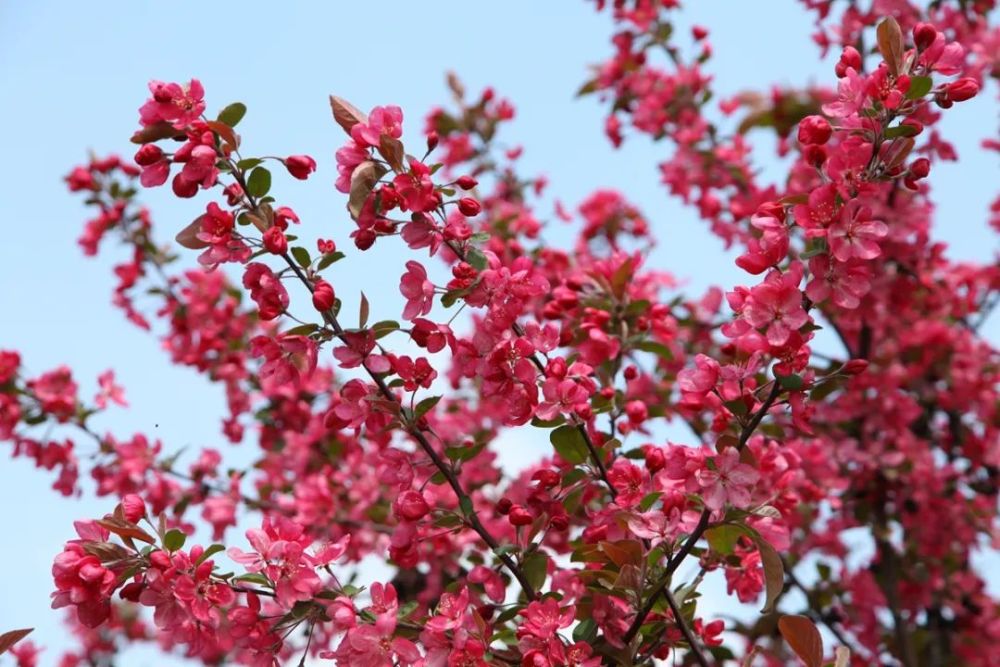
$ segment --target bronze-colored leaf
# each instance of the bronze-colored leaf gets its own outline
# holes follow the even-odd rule
[[[349,102],[339,97],[331,95],[329,99],[335,121],[349,134],[353,126],[359,123],[368,123],[367,115],[360,111]]]
[[[785,640],[807,667],[822,667],[823,661],[823,648],[821,635],[812,620],[804,616],[798,615],[785,615],[778,620],[778,628]]]
[[[179,245],[188,249],[197,250],[207,248],[209,244],[197,238],[197,234],[200,232],[202,221],[205,216],[199,216],[176,235],[175,239]]]
[[[183,137],[183,133],[174,128],[170,123],[161,121],[151,125],[144,127],[133,134],[131,138],[131,143],[144,144],[155,142],[164,139],[178,136]]]
[[[9,631],[2,634],[0,634],[0,655],[5,653],[19,641],[28,635],[33,632],[33,628],[28,628]]]
[[[899,25],[893,17],[889,16],[882,20],[877,27],[876,33],[879,50],[888,67],[891,74],[895,76],[900,73],[900,67],[905,49],[902,32]]]
[[[775,549],[763,538],[756,536],[754,540],[761,556],[762,565],[764,570],[766,601],[761,613],[769,613],[773,611],[775,602],[780,595],[784,587],[784,569],[782,561]]]
[[[155,544],[155,539],[136,524],[108,515],[103,519],[95,521],[96,523],[113,533],[121,537],[138,539],[144,542],[151,544]]]
[[[359,165],[352,174],[348,208],[355,221],[359,216],[364,204],[377,182],[385,172],[385,168],[372,161],[366,161]]]
[[[239,146],[239,137],[235,132],[231,126],[219,121],[207,121],[206,124],[210,129],[221,137],[225,143],[229,144],[233,149],[237,149]]]
[[[401,141],[383,134],[380,138],[380,144],[377,150],[380,154],[392,168],[395,172],[401,172],[405,171],[403,162],[404,154],[404,147]]]

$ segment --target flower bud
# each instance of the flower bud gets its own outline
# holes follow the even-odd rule
[[[428,504],[421,493],[415,490],[407,490],[400,494],[393,503],[394,514],[399,518],[409,521],[417,521],[425,516],[429,513],[430,509]]]
[[[458,207],[461,213],[466,216],[471,217],[478,215],[481,210],[481,205],[476,199],[469,197],[462,197],[458,203]]]
[[[835,72],[838,78],[843,78],[846,74],[846,70],[849,68],[859,71],[862,65],[862,59],[860,53],[853,46],[846,46],[842,53],[840,59],[835,67]]]
[[[433,151],[439,143],[439,136],[436,131],[432,131],[428,133],[426,138],[427,150],[429,152]]]
[[[558,485],[560,481],[559,475],[555,471],[544,469],[535,472],[532,477],[532,480],[539,483],[539,487],[547,489],[552,488]]]
[[[162,150],[154,144],[145,144],[137,151],[134,157],[135,162],[141,166],[149,166],[161,160],[164,154]]]
[[[306,180],[310,174],[316,170],[316,163],[314,159],[305,155],[295,155],[289,157],[284,160],[285,167],[293,177],[302,180]]]
[[[569,520],[567,516],[561,514],[559,515],[553,516],[550,520],[549,524],[552,529],[559,531],[563,531],[569,528]]]
[[[938,34],[936,29],[930,23],[918,23],[913,29],[913,36],[914,42],[918,50],[923,51],[933,44]]]
[[[121,501],[122,508],[126,520],[132,523],[136,523],[147,514],[146,507],[141,497],[135,494],[127,494]]]
[[[530,525],[534,519],[531,513],[527,509],[520,505],[514,505],[510,510],[508,517],[509,522],[515,527]]]
[[[821,145],[827,143],[832,134],[832,128],[829,122],[823,117],[816,115],[811,115],[806,117],[800,122],[798,130],[798,141],[804,145]]]
[[[849,375],[857,375],[862,373],[867,369],[869,362],[864,359],[851,359],[845,363],[841,369],[842,372]]]
[[[496,511],[501,515],[507,515],[512,508],[513,504],[511,500],[506,497],[502,497],[496,504]]]
[[[652,473],[654,473],[665,467],[665,456],[663,452],[660,448],[649,446],[645,452],[645,464],[648,470]]]
[[[323,312],[328,311],[333,308],[335,300],[335,295],[333,287],[326,281],[321,279],[317,279],[314,284],[314,289],[312,297],[312,301],[314,306],[318,311]]]
[[[273,226],[265,231],[263,235],[263,244],[266,250],[271,253],[277,255],[281,255],[287,252],[288,247],[287,240],[282,230],[277,226]]]
[[[918,158],[910,165],[909,170],[910,175],[915,179],[921,179],[928,176],[930,168],[930,162],[928,158]]]
[[[456,180],[455,183],[460,189],[465,190],[470,190],[474,188],[479,183],[476,179],[468,175],[463,175]]]
[[[979,85],[976,80],[970,77],[965,77],[949,84],[945,88],[945,95],[948,100],[954,102],[960,102],[973,98],[979,91]]]
[[[709,32],[704,26],[696,25],[691,28],[692,38],[693,36],[694,40],[699,41],[703,39],[708,36]]]

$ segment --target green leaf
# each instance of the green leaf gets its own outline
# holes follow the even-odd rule
[[[307,249],[301,246],[295,246],[290,249],[290,251],[297,263],[303,268],[308,268],[311,264],[311,258]]]
[[[225,546],[219,543],[215,543],[206,548],[202,555],[198,559],[196,562],[196,565],[204,562],[212,556],[217,553],[221,552],[225,550]]]
[[[264,167],[256,167],[251,172],[247,181],[247,193],[252,196],[259,198],[267,195],[271,187],[271,174],[269,170]]]
[[[665,345],[656,341],[646,340],[635,345],[635,348],[639,350],[655,354],[661,358],[668,361],[673,359],[673,355],[670,349]]]
[[[266,577],[259,573],[246,573],[233,578],[233,582],[243,582],[261,585],[262,586],[269,586],[270,583]]]
[[[529,584],[537,591],[544,585],[547,575],[548,557],[542,552],[536,551],[526,558],[523,564],[522,569]]]
[[[182,548],[186,540],[186,535],[181,531],[177,529],[172,529],[163,536],[163,546],[167,551],[174,552]]]
[[[466,261],[478,271],[482,271],[486,269],[488,265],[487,257],[477,248],[470,248],[466,255]]]
[[[644,497],[639,504],[640,510],[644,512],[649,510],[660,498],[662,496],[662,492],[651,492]]]
[[[597,625],[593,618],[585,618],[575,627],[572,634],[574,641],[579,642],[590,642],[596,637],[597,631]]]
[[[335,251],[336,252],[325,254],[318,263],[317,270],[321,271],[336,262],[342,259],[346,256],[343,252]]]
[[[426,414],[441,400],[442,396],[433,396],[421,400],[416,406],[414,410],[414,420],[417,420]]]
[[[217,120],[231,127],[235,127],[244,116],[247,110],[246,106],[238,101],[225,107],[218,115]]]
[[[892,139],[900,137],[911,137],[918,134],[918,129],[912,125],[906,124],[902,124],[897,126],[886,129],[883,136],[888,139]]]
[[[739,526],[731,524],[723,524],[710,528],[704,532],[708,542],[713,551],[723,555],[730,555],[734,553],[735,547],[739,539],[747,533]]]
[[[562,458],[573,465],[580,464],[586,461],[589,454],[584,438],[575,425],[565,424],[550,432],[550,442]]]
[[[263,160],[259,158],[246,158],[238,161],[236,166],[241,170],[245,171],[253,168],[261,164]]]
[[[804,379],[799,374],[791,374],[787,375],[778,375],[777,379],[780,385],[784,388],[791,391],[796,391],[800,390],[804,387],[805,383]]]
[[[474,508],[472,499],[468,496],[462,496],[460,500],[460,508],[462,512],[465,516],[471,516],[474,512]]]
[[[285,335],[308,335],[319,329],[318,325],[314,323],[307,323],[292,328],[282,333]]]
[[[910,85],[905,97],[911,100],[921,98],[929,92],[933,86],[933,81],[931,77],[927,76],[914,76],[910,78]]]
[[[375,338],[379,339],[400,328],[399,323],[391,320],[378,321],[369,328],[373,333]]]

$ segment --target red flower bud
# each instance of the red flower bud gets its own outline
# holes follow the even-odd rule
[[[626,381],[631,381],[635,380],[638,376],[638,369],[634,366],[629,366],[624,369],[623,375]]]
[[[141,497],[135,494],[128,494],[123,498],[121,503],[124,515],[126,520],[132,523],[136,523],[147,514],[146,507]]]
[[[840,78],[845,77],[847,68],[851,68],[855,70],[860,70],[862,63],[862,59],[860,53],[853,46],[846,46],[842,53],[840,59],[835,68],[836,75]]]
[[[658,448],[650,446],[645,453],[645,463],[648,470],[652,473],[654,473],[665,467],[665,456],[662,450]]]
[[[527,509],[520,505],[514,505],[510,510],[508,517],[509,522],[514,526],[524,526],[529,525],[533,522],[534,518],[530,512]]]
[[[691,30],[693,38],[697,41],[701,40],[708,36],[709,32],[704,26],[696,25],[692,26]]]
[[[458,207],[461,213],[466,216],[470,217],[478,215],[481,211],[481,205],[476,199],[469,197],[464,197],[459,200]]]
[[[376,234],[370,230],[366,229],[361,229],[356,231],[353,235],[355,246],[362,251],[370,248],[376,242]]]
[[[501,515],[507,515],[511,511],[513,504],[509,498],[503,497],[496,503],[496,511]]]
[[[298,179],[303,180],[307,179],[310,174],[316,170],[316,163],[314,159],[305,155],[296,155],[286,158],[284,161],[285,166],[291,175]]]
[[[551,518],[549,524],[551,528],[555,530],[562,531],[568,529],[569,525],[569,518],[565,515],[556,515]]]
[[[266,250],[272,254],[281,255],[287,252],[288,247],[287,240],[282,230],[277,226],[273,226],[265,231],[263,235],[263,244]]]
[[[430,509],[428,504],[421,493],[415,490],[407,490],[400,494],[393,503],[394,514],[399,518],[409,521],[417,521],[425,516],[429,513]]]
[[[317,239],[317,249],[319,253],[326,254],[330,254],[336,252],[336,245],[333,240],[321,239]]]
[[[538,482],[541,488],[552,488],[558,485],[560,481],[560,477],[555,471],[544,469],[535,472],[532,477],[532,480]]]
[[[864,359],[851,359],[844,364],[841,370],[846,374],[851,375],[857,375],[864,372],[870,363]]]
[[[937,36],[937,31],[931,24],[925,23],[918,23],[913,29],[913,36],[914,42],[918,50],[923,51],[933,44]]]
[[[915,180],[924,178],[929,174],[930,166],[930,162],[928,158],[918,158],[909,166],[909,173]]]
[[[976,80],[970,77],[965,77],[947,85],[944,92],[947,99],[952,102],[960,102],[973,98],[979,91],[979,85]]]
[[[163,158],[163,152],[159,147],[154,144],[145,144],[137,151],[134,157],[136,163],[141,166],[149,166],[159,161]]]
[[[439,142],[439,136],[436,131],[432,131],[427,134],[426,140],[427,146],[427,151],[430,152],[434,150],[437,146]]]
[[[463,175],[456,180],[455,183],[460,189],[465,190],[470,190],[474,188],[479,183],[476,179],[468,175]]]
[[[811,115],[806,117],[800,122],[798,130],[798,141],[804,145],[814,144],[821,145],[826,143],[830,138],[832,134],[832,128],[829,122],[823,117],[816,115]]]
[[[317,279],[314,284],[314,289],[312,297],[312,301],[314,306],[318,311],[323,312],[327,311],[333,308],[335,300],[335,295],[333,287],[327,282],[321,279]]]
[[[823,146],[815,144],[805,145],[803,152],[803,156],[807,162],[817,168],[822,166],[825,162],[827,158],[827,151]]]

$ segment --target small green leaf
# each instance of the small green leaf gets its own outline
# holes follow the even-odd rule
[[[290,251],[297,263],[303,268],[308,268],[311,264],[311,258],[307,249],[301,246],[295,246],[290,249]]]
[[[246,573],[233,578],[233,582],[243,582],[261,585],[269,587],[270,583],[266,577],[259,573]]]
[[[886,129],[884,133],[885,138],[890,139],[901,137],[911,137],[918,134],[918,129],[912,125],[906,124],[902,124],[897,126]]]
[[[575,627],[572,634],[574,641],[579,642],[590,642],[596,637],[597,629],[597,625],[593,618],[585,618]]]
[[[482,271],[486,269],[488,265],[488,261],[485,255],[477,248],[470,248],[466,255],[466,262],[478,270],[476,271]]]
[[[271,187],[271,174],[269,170],[264,167],[256,167],[251,172],[247,181],[247,193],[251,196],[259,198],[267,195]]]
[[[705,531],[705,536],[712,550],[723,555],[731,555],[734,551],[739,539],[747,533],[740,527],[732,524],[723,524],[710,528]]]
[[[171,529],[163,536],[163,546],[167,551],[174,552],[182,548],[186,540],[186,535],[181,531],[177,529]]]
[[[927,76],[914,76],[910,78],[910,85],[905,97],[911,100],[921,98],[927,94],[933,88],[933,81],[931,77]]]
[[[649,510],[660,498],[662,496],[662,492],[651,492],[644,497],[639,504],[640,510],[644,512]]]
[[[198,559],[196,562],[196,565],[204,562],[212,556],[217,553],[221,552],[225,550],[225,546],[219,543],[215,543],[206,548],[202,555]]]
[[[800,390],[804,387],[805,383],[804,379],[799,374],[791,374],[787,375],[778,375],[777,378],[780,385],[784,388],[791,391],[796,391]]]
[[[284,332],[284,335],[308,335],[318,330],[319,326],[314,323],[308,323],[294,327]]]
[[[563,459],[574,465],[583,463],[587,460],[589,453],[582,435],[575,425],[565,424],[550,432],[550,442]]]
[[[463,496],[460,500],[460,508],[462,512],[465,516],[471,516],[474,512],[474,508],[472,499],[468,496]]]
[[[423,399],[419,402],[414,409],[414,420],[419,419],[426,414],[441,400],[442,396],[434,396]]]
[[[247,110],[246,106],[238,101],[225,107],[218,115],[217,120],[231,127],[235,127],[244,116]]]
[[[336,251],[332,253],[324,254],[317,266],[317,270],[322,270],[345,257],[344,252]]]
[[[246,171],[255,167],[261,164],[263,160],[259,158],[246,158],[238,161],[236,166],[241,170]]]

